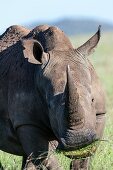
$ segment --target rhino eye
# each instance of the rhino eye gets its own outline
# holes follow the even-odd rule
[[[94,98],[92,98],[92,102],[94,102]]]

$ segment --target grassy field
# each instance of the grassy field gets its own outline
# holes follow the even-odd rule
[[[113,43],[113,33],[102,33],[101,39],[99,44],[95,51],[95,53],[91,56],[89,56],[89,57],[94,65],[95,68],[102,82],[104,88],[106,92],[107,113],[106,118],[106,125],[103,138],[105,141],[106,142],[102,142],[98,149],[96,153],[92,158],[92,160],[90,166],[90,170],[113,170],[113,47],[112,49]],[[0,152],[0,159],[5,169],[6,170],[20,170],[21,162],[21,157],[12,156],[12,155],[4,153],[5,152]],[[75,46],[76,47],[77,47],[86,41],[90,36],[77,36],[76,38],[74,37],[71,38],[72,41]],[[70,159],[67,158],[62,155],[58,155],[59,158],[62,165],[64,166],[64,170],[69,170],[69,167]]]

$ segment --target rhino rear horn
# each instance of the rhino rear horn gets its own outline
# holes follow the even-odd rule
[[[86,42],[82,45],[76,49],[81,55],[86,56],[87,56],[94,52],[94,49],[97,45],[100,39],[100,31],[101,25],[100,27],[99,25],[98,30],[95,34],[96,35],[94,35]]]

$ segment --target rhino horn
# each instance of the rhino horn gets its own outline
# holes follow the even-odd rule
[[[74,82],[70,69],[70,68],[68,65],[67,72],[67,90],[66,103],[65,107],[66,105],[67,114],[68,112],[67,120],[70,128],[72,128],[82,124],[83,125],[84,116],[82,106],[80,106],[79,93],[78,95],[77,89]]]

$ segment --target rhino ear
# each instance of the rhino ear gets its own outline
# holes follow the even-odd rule
[[[76,49],[78,52],[84,56],[87,56],[94,52],[94,49],[97,45],[99,41],[100,37],[100,31],[101,25],[100,27],[99,25],[98,30],[95,34],[96,35],[94,35],[85,43],[81,46]]]
[[[24,57],[28,59],[29,62],[35,64],[42,64],[42,60],[44,52],[42,45],[37,41],[32,39],[28,40],[22,40],[22,44],[24,51],[23,49]]]

